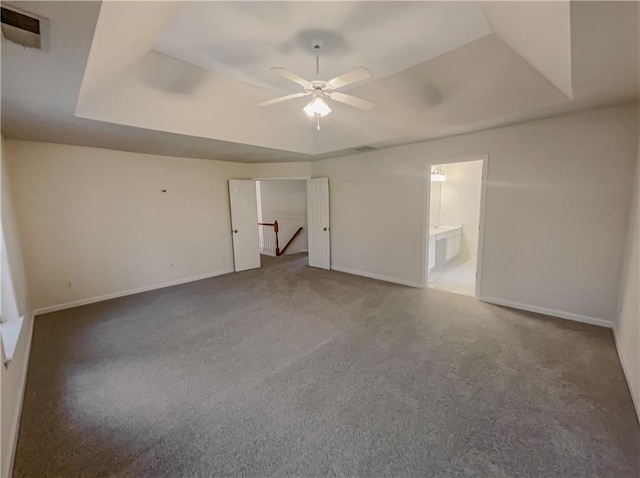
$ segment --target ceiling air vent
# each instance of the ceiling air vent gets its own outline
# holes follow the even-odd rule
[[[353,148],[354,151],[359,152],[367,152],[372,151],[378,149],[372,146],[366,145],[365,146],[361,146],[359,147]]]
[[[5,6],[0,7],[2,33],[4,38],[15,43],[28,47],[37,49],[46,50],[47,43],[46,43],[48,28],[48,20],[23,11],[12,6]]]

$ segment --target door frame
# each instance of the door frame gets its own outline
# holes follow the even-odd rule
[[[257,181],[280,180],[305,180],[312,179],[312,177],[310,176],[299,176],[294,177],[256,177],[252,178],[252,180]]]
[[[428,276],[429,238],[431,183],[430,177],[431,173],[431,168],[436,165],[458,163],[482,160],[481,188],[479,218],[479,226],[475,291],[475,297],[480,299],[482,290],[483,267],[484,259],[485,226],[486,210],[487,183],[489,163],[489,153],[470,156],[427,160],[425,164],[425,197],[423,203],[425,205],[423,221],[423,245],[422,276],[421,278],[422,288],[428,288]]]

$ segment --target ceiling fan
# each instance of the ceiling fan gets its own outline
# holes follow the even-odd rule
[[[274,66],[271,71],[303,87],[304,91],[264,101],[257,105],[262,106],[267,106],[305,96],[312,96],[311,101],[302,109],[310,117],[315,117],[317,121],[317,129],[320,130],[320,118],[330,113],[331,109],[325,100],[325,97],[365,111],[371,110],[375,104],[364,99],[334,90],[371,78],[372,74],[367,68],[360,67],[336,77],[328,81],[317,80],[309,81],[284,68]],[[318,62],[315,69],[318,71]]]

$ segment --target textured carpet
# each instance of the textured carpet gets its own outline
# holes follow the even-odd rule
[[[609,330],[489,305],[471,298],[439,291],[415,289],[307,267],[305,255],[265,260],[265,268],[219,277],[37,317],[14,473],[14,477],[147,476],[157,477],[236,476],[335,476],[638,477],[640,430]]]

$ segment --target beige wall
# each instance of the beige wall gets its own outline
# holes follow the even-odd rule
[[[251,165],[251,169],[253,178],[309,178],[311,175],[311,162],[285,162],[283,163],[260,163]]]
[[[7,275],[10,274],[17,303],[18,314],[24,317],[23,327],[16,348],[13,358],[7,367],[0,365],[1,411],[1,433],[0,437],[1,453],[1,467],[0,474],[2,478],[10,476],[13,454],[21,408],[22,398],[27,368],[33,322],[32,309],[30,303],[25,272],[23,264],[18,231],[15,220],[10,183],[5,159],[4,142],[0,137],[1,175],[1,190],[2,230],[6,248],[8,262],[2,264],[3,281],[7,279]],[[4,305],[7,301],[4,296],[0,299]]]
[[[640,139],[638,145],[638,155],[636,163],[635,180],[628,222],[627,237],[622,274],[622,281],[620,289],[620,307],[614,331],[616,340],[616,344],[639,420],[640,420],[640,277],[640,256],[639,252],[640,240]],[[640,9],[637,16],[640,23]]]
[[[229,233],[227,178],[325,176],[330,178],[333,267],[420,287],[423,281],[427,165],[454,159],[489,154],[481,296],[572,318],[610,322],[617,316],[618,290],[633,167],[637,152],[637,105],[591,112],[311,163],[257,165],[171,158],[80,147],[7,140],[6,146],[16,191],[16,205],[22,233],[23,249],[35,308],[49,307],[229,271],[232,267],[232,249]]]
[[[621,361],[638,414],[640,419],[640,284],[639,280],[640,258],[639,253],[640,229],[640,151],[636,168],[634,193],[630,215],[624,259],[623,278],[621,288],[621,299],[619,316],[615,328],[616,343]]]
[[[488,300],[575,319],[611,325],[617,314],[621,266],[638,138],[638,110],[635,104],[626,106],[549,119],[482,132],[316,162],[312,164],[313,175],[330,177],[332,265],[340,269],[416,285],[423,284],[424,246],[423,234],[426,227],[426,163],[438,164],[450,159],[489,154],[481,296]]]
[[[34,308],[40,309],[187,280],[229,272],[233,267],[227,179],[251,177],[248,165],[238,163],[174,158],[83,147],[19,141],[6,141],[25,260]]]

